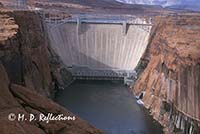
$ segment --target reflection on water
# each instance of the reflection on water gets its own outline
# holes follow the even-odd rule
[[[156,123],[156,122],[151,119],[153,118],[149,116],[147,111],[142,107],[137,104],[133,95],[129,91],[123,84],[124,83],[105,81],[75,81],[74,83],[64,90],[58,92],[55,99],[57,102],[65,107],[75,114],[86,120],[95,126],[101,129],[106,131],[106,134],[162,134],[162,130],[161,126]]]

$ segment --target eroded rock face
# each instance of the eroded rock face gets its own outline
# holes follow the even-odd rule
[[[7,38],[3,38],[2,40],[0,53],[2,53],[1,58],[2,64],[4,65],[10,79],[12,83],[24,85],[29,88],[47,96],[51,95],[49,92],[51,82],[51,78],[50,69],[48,61],[47,39],[45,36],[44,29],[40,17],[34,13],[28,12],[17,12],[15,13],[8,13],[2,16],[10,16],[10,18],[5,20],[3,27],[6,27],[7,31],[5,29],[2,34],[5,36],[5,33],[12,33],[12,35],[8,34]]]
[[[143,91],[147,92],[146,93],[143,99],[145,103],[145,107],[150,109],[154,118],[158,120],[162,124],[166,127],[175,126],[176,128],[185,132],[190,132],[199,133],[200,109],[200,83],[199,85],[200,77],[200,27],[199,29],[200,21],[200,16],[196,15],[182,15],[180,16],[169,17],[163,18],[158,18],[154,33],[152,38],[151,43],[146,55],[148,55],[150,59],[149,63],[147,67],[137,81],[135,85],[133,90],[136,95]]]
[[[55,70],[57,65],[52,66],[49,62],[48,40],[45,34],[45,29],[39,16],[32,12],[0,12],[0,27],[2,27],[0,30],[0,90],[0,133],[5,134],[28,134],[26,133],[35,134],[98,134],[102,133],[100,130],[92,126],[75,115],[76,121],[51,121],[48,123],[40,121],[35,121],[31,122],[27,121],[9,121],[7,116],[11,113],[20,114],[25,114],[25,117],[29,118],[29,114],[33,114],[36,116],[40,115],[40,113],[47,115],[49,113],[53,113],[53,115],[57,115],[62,114],[68,116],[75,116],[64,108],[55,103],[51,100],[47,98],[55,87],[55,80],[60,81],[61,77],[57,80],[59,73]],[[54,75],[56,71],[56,75]]]
[[[12,37],[13,36],[17,33],[18,26],[19,25],[15,24],[14,18],[9,16],[9,15],[2,13],[0,15],[0,37],[1,45],[5,44],[4,43],[3,41],[7,40],[7,39]]]

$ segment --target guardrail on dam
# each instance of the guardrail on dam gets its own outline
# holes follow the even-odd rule
[[[48,33],[50,38],[50,42],[51,46],[55,52],[59,55],[64,64],[68,67],[77,66],[82,67],[80,66],[88,67],[93,70],[98,70],[98,74],[92,73],[88,69],[88,74],[86,73],[87,71],[77,73],[73,71],[73,75],[79,77],[80,75],[85,76],[92,76],[92,74],[95,74],[93,77],[103,76],[107,78],[116,77],[118,73],[114,70],[127,70],[127,72],[133,71],[137,65],[140,59],[145,51],[148,44],[149,37],[152,24],[145,21],[139,18],[135,18],[135,20],[131,20],[109,19],[106,20],[101,18],[97,19],[86,18],[82,19],[73,19],[63,20],[59,23],[51,22],[47,20],[48,29]],[[105,74],[99,73],[99,69],[100,70],[109,70],[116,73],[105,73],[105,71],[100,71]],[[129,73],[126,74],[126,76],[130,74]]]

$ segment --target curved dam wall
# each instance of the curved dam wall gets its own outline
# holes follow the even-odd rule
[[[78,65],[79,66],[87,66],[91,68],[98,69],[108,69],[133,70],[137,65],[147,46],[150,33],[151,26],[128,25],[126,29],[126,33],[123,32],[123,24],[101,24],[87,23],[83,23],[77,28],[77,23],[64,23],[66,24],[54,25],[55,26],[50,25],[48,29],[49,34],[51,43],[50,43],[55,52],[58,54],[66,66]]]

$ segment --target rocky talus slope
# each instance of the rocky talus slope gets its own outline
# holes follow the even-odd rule
[[[146,106],[151,112],[155,119],[159,121],[162,125],[166,127],[166,133],[175,133],[179,132],[200,134],[200,26],[200,15],[180,15],[178,16],[158,17],[156,21],[157,24],[155,25],[150,42],[149,48],[147,50],[145,57],[149,59],[148,65],[137,81],[133,89],[134,93],[138,96],[143,90],[145,93],[143,100]]]
[[[55,87],[55,80],[54,71],[49,63],[50,52],[48,49],[48,41],[45,33],[45,29],[40,16],[32,12],[10,12],[0,11],[0,93],[0,133],[3,134],[73,134],[98,134],[102,132],[81,119],[77,116],[75,121],[50,121],[49,123],[36,121],[31,122],[27,121],[9,121],[8,118],[9,113],[24,114],[27,119],[30,113],[34,114],[37,116],[41,113],[45,114],[52,113],[55,115],[63,114],[67,116],[74,116],[74,115],[48,98],[51,94]]]

